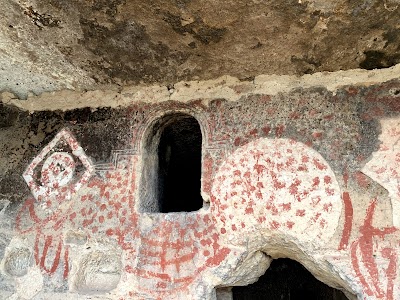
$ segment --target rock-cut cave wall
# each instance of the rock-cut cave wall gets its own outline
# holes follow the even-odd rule
[[[342,292],[351,299],[400,299],[399,249],[400,83],[397,78],[375,77],[381,74],[399,74],[395,70],[310,76],[296,82],[287,77],[275,78],[258,77],[254,82],[244,82],[227,77],[211,82],[187,82],[175,86],[175,90],[159,87],[133,87],[123,91],[61,92],[39,96],[34,99],[18,100],[3,92],[0,110],[0,224],[0,299],[217,299],[240,299],[242,292],[236,287],[253,283],[263,274],[270,271],[285,274],[285,267],[276,267],[275,261],[284,258],[299,262],[297,267],[286,261],[286,266],[309,271],[313,277]],[[343,84],[350,77],[364,80]],[[199,175],[193,179],[188,174],[193,172]],[[42,110],[34,108],[40,102]]]

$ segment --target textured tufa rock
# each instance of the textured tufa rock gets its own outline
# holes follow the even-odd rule
[[[68,245],[72,245],[79,246],[85,245],[88,239],[87,234],[81,230],[77,231],[76,231],[68,230],[65,235],[64,244]]]
[[[229,75],[250,81],[259,74],[300,75],[318,72],[345,70],[358,68],[371,69],[390,67],[400,62],[398,22],[400,12],[397,0],[377,1],[324,0],[294,1],[287,0],[259,1],[237,0],[233,1],[211,0],[173,1],[166,3],[160,0],[145,2],[137,0],[89,1],[72,0],[68,2],[49,0],[9,0],[0,9],[0,34],[1,38],[0,71],[0,90],[12,91],[21,98],[25,98],[31,93],[37,94],[64,89],[104,88],[111,84],[117,88],[125,84],[156,83],[170,85],[178,81],[213,79],[223,75]]]
[[[313,76],[298,82],[294,91],[281,77],[270,90],[266,82],[244,83],[235,80],[201,83],[192,87],[176,86],[170,96],[158,98],[160,90],[137,87],[124,95],[113,102],[114,108],[99,108],[100,101],[89,107],[68,111],[56,110],[63,98],[43,112],[18,110],[0,131],[0,137],[8,143],[0,144],[1,186],[0,252],[4,276],[0,276],[0,294],[25,299],[66,299],[81,298],[114,299],[213,300],[229,292],[230,286],[250,284],[274,266],[271,259],[288,258],[298,261],[315,277],[328,285],[365,300],[398,300],[400,296],[398,209],[399,196],[398,165],[399,159],[400,82],[393,79],[398,68],[379,72],[353,72],[373,81],[340,87],[346,81],[340,72],[334,85],[327,85],[329,76]],[[149,187],[160,188],[155,183],[147,185],[145,173],[161,153],[168,157],[168,151],[156,151],[164,128],[161,123],[165,116],[174,117],[191,115],[200,124],[201,134],[196,145],[201,153],[201,173],[194,179],[202,185],[195,190],[203,197],[203,207],[195,211],[162,213],[158,210],[142,211]],[[118,93],[68,93],[68,97],[83,100],[102,96],[111,101]],[[190,201],[187,184],[177,186],[183,201]],[[326,78],[323,85],[311,86],[316,78]],[[382,74],[388,75],[389,82],[375,83]],[[32,266],[25,259],[28,254],[20,249],[28,249],[32,255]],[[156,166],[152,171],[156,180],[162,179]],[[193,30],[202,23],[193,21]],[[301,88],[301,82],[308,82],[307,88]],[[145,100],[148,90],[155,91]],[[23,179],[24,169],[28,184]],[[31,102],[24,103],[28,110]],[[79,175],[86,173],[83,181]],[[149,139],[154,141],[149,148]]]
[[[20,277],[26,275],[28,271],[29,266],[31,265],[32,259],[32,254],[30,250],[26,248],[15,248],[10,250],[4,258],[3,269],[6,274],[10,276]]]
[[[80,261],[79,266],[72,283],[71,291],[75,291],[81,294],[101,294],[106,293],[116,288],[120,280],[122,270],[121,259],[117,253],[109,253],[97,250],[84,253]]]

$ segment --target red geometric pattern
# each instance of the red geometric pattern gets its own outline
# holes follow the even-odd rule
[[[220,232],[240,243],[247,241],[242,236],[263,231],[285,235],[291,235],[300,239],[319,239],[327,242],[334,233],[338,225],[342,204],[340,189],[334,173],[320,154],[303,144],[292,140],[284,139],[258,139],[239,148],[226,160],[220,166],[214,181],[212,192],[212,211],[217,220]]]
[[[81,147],[69,130],[63,128],[54,138],[32,161],[23,174],[24,178],[32,192],[35,199],[39,201],[52,195],[56,195],[62,192],[58,189],[69,183],[74,175],[75,167],[74,157],[84,165],[85,170],[75,182],[69,185],[63,192],[69,193],[68,198],[79,190],[81,186],[87,182],[94,170],[93,166]],[[65,143],[70,149],[70,154],[63,152],[54,152],[53,149],[60,143]],[[36,178],[37,168],[43,161],[44,163],[41,172],[41,179]]]

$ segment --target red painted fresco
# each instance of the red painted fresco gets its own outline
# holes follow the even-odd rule
[[[292,238],[295,243],[312,240],[319,248],[332,240],[341,219],[343,230],[337,234],[334,246],[336,252],[352,260],[343,273],[350,278],[356,277],[366,297],[373,299],[396,299],[398,248],[395,236],[398,232],[396,227],[379,228],[372,225],[377,201],[372,201],[359,232],[355,232],[353,201],[354,196],[348,183],[347,166],[333,166],[328,159],[336,160],[343,142],[338,139],[329,142],[333,149],[328,153],[317,152],[313,147],[327,141],[327,132],[319,128],[298,128],[296,134],[299,139],[287,138],[295,131],[283,118],[269,122],[263,115],[254,121],[252,116],[258,116],[257,105],[247,107],[216,99],[207,115],[207,125],[202,123],[203,142],[202,173],[202,193],[211,199],[211,207],[196,212],[163,214],[138,212],[138,197],[142,144],[150,123],[165,111],[191,112],[200,119],[207,108],[201,102],[188,104],[163,103],[157,106],[151,114],[146,111],[149,106],[142,106],[132,129],[132,150],[117,152],[124,159],[116,159],[105,169],[97,170],[69,131],[64,129],[39,154],[26,169],[24,177],[33,195],[24,202],[16,216],[16,229],[19,235],[31,242],[36,265],[48,276],[59,276],[66,283],[71,275],[70,268],[73,239],[68,239],[71,233],[78,232],[88,240],[103,238],[121,250],[123,263],[121,281],[129,286],[117,295],[123,299],[171,299],[194,292],[190,289],[200,281],[205,273],[224,264],[227,257],[251,240],[252,234],[265,234]],[[398,151],[394,147],[380,148],[389,166],[383,169],[372,166],[381,183],[392,188],[399,188],[387,179],[397,176]],[[308,117],[329,122],[334,118],[332,113],[324,114],[315,107],[303,113]],[[367,190],[370,180],[353,168],[350,173],[358,188]],[[272,116],[280,113],[268,96],[259,102],[267,105],[264,111]],[[303,116],[299,111],[285,111],[287,119],[301,121]],[[234,121],[226,111],[236,111],[240,118]],[[340,186],[336,177],[343,172],[344,186]],[[393,203],[398,200],[398,194],[391,193]],[[128,278],[135,278],[135,285],[128,283]],[[368,157],[359,154],[357,162]],[[258,244],[253,250],[260,251]]]
[[[312,237],[324,240],[329,240],[336,230],[341,212],[342,202],[340,195],[340,190],[334,174],[321,156],[310,148],[293,140],[285,139],[258,139],[236,150],[220,167],[213,184],[212,211],[216,218],[220,232],[228,236],[235,235],[242,235],[265,230],[285,235],[292,235],[299,239]]]
[[[349,192],[343,192],[342,197],[344,206],[345,218],[345,223],[344,221],[342,236],[338,250],[342,250],[347,249],[349,242],[352,229],[353,221],[353,210],[352,203]]]
[[[342,250],[347,249],[348,245],[349,245],[350,237],[352,231],[353,225],[353,207],[351,199],[350,194],[348,191],[344,191],[342,195],[343,202],[344,206],[344,222],[342,235],[338,249],[338,250]],[[343,175],[344,186],[347,190],[348,187],[349,174],[346,171]]]
[[[384,299],[391,300],[395,299],[393,291],[394,283],[397,278],[398,245],[393,245],[385,246],[384,240],[386,236],[393,234],[398,232],[397,228],[393,227],[377,228],[372,225],[377,201],[373,200],[368,208],[364,223],[360,228],[360,237],[351,245],[351,259],[354,271],[363,286],[366,295],[375,297],[375,299]],[[384,258],[385,263],[381,262]]]
[[[29,198],[24,204],[18,214],[16,220],[16,229],[21,235],[30,237],[34,234],[34,256],[36,264],[44,271],[49,274],[54,274],[62,261],[63,274],[64,278],[67,278],[69,270],[68,261],[68,248],[63,246],[63,230],[66,222],[67,222],[70,211],[70,207],[66,208],[67,209],[60,208],[53,214],[47,217],[37,211],[35,200],[33,198]],[[30,224],[26,225],[28,219]]]
[[[216,266],[225,259],[230,250],[219,243],[219,235],[214,226],[212,219],[209,215],[195,214],[183,218],[177,214],[173,220],[169,221],[162,217],[158,221],[151,231],[142,234],[141,239],[141,245],[138,253],[139,259],[138,263],[134,269],[131,265],[126,267],[127,272],[132,273],[140,277],[141,288],[149,293],[157,294],[174,293],[182,293],[194,280],[198,279],[202,272],[208,268]]]
[[[192,216],[178,215],[173,220],[162,214],[152,216],[159,219],[141,229],[141,214],[137,213],[135,207],[136,174],[137,156],[132,156],[125,162],[128,167],[102,172],[102,176],[93,176],[86,185],[72,195],[70,187],[53,185],[49,193],[45,193],[37,200],[29,198],[20,209],[16,221],[16,228],[20,235],[33,238],[35,263],[45,273],[53,276],[59,269],[66,280],[69,274],[69,246],[64,244],[69,231],[83,231],[87,239],[99,235],[106,236],[117,243],[126,253],[126,257],[130,258],[124,266],[124,271],[139,277],[141,282],[140,291],[157,297],[166,293],[183,293],[190,283],[199,278],[205,269],[218,265],[231,250],[219,244],[219,236],[211,216],[197,213]],[[57,159],[67,157],[58,155],[48,164],[55,166],[59,163]],[[135,245],[141,245],[138,250]],[[136,290],[129,293],[139,292]]]
[[[369,162],[363,167],[362,171],[364,173],[384,187],[388,192],[391,199],[391,203],[393,211],[393,224],[398,227],[400,227],[400,153],[400,118],[389,118],[381,120],[382,131],[379,137],[381,143],[379,149],[373,153],[373,155]]]

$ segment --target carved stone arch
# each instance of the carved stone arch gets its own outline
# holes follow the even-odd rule
[[[342,209],[341,190],[334,173],[323,157],[316,151],[302,143],[289,139],[275,139],[262,138],[253,141],[237,149],[220,165],[213,182],[211,202],[211,211],[215,219],[217,230],[221,233],[220,237],[225,243],[243,250],[245,263],[240,264],[232,274],[245,274],[246,270],[259,265],[253,258],[254,253],[263,253],[272,259],[288,258],[299,262],[319,280],[330,286],[357,293],[353,289],[356,283],[342,278],[351,278],[350,262],[335,261],[335,253],[329,244],[336,233]],[[227,278],[240,278],[228,274],[221,286],[229,286]],[[243,282],[233,282],[233,285],[243,285]],[[251,274],[253,281],[259,277]],[[259,275],[266,270],[257,270]],[[247,285],[246,278],[242,278]]]
[[[301,258],[297,255],[290,255],[279,252],[278,256],[272,258],[264,254],[270,260],[266,267],[262,268],[257,260],[251,258],[244,263],[239,269],[235,270],[235,275],[240,274],[234,280],[228,284],[223,284],[215,289],[217,300],[248,299],[290,299],[303,299],[314,300],[319,299],[334,300],[357,300],[356,294],[363,296],[361,292],[353,290],[356,283],[349,278],[350,273],[346,274],[338,272],[335,265],[323,259],[314,262],[315,257],[307,257],[306,253]],[[242,276],[245,273],[247,277]]]
[[[140,146],[138,147],[141,159],[141,163],[139,199],[137,208],[139,212],[170,212],[169,208],[165,208],[161,201],[160,184],[161,179],[160,169],[162,166],[162,162],[160,154],[161,148],[164,147],[162,143],[164,134],[168,129],[176,123],[180,123],[190,127],[189,130],[194,130],[194,136],[197,137],[196,148],[192,151],[198,153],[198,165],[199,169],[198,176],[199,188],[194,200],[189,197],[188,201],[196,201],[197,205],[193,208],[190,204],[185,206],[182,211],[189,211],[196,210],[202,207],[203,201],[201,194],[201,186],[202,156],[207,138],[207,123],[202,115],[192,109],[181,107],[175,109],[159,110],[155,112],[148,117],[141,133]],[[179,208],[174,207],[171,211],[180,211]]]
[[[198,122],[200,126],[201,131],[203,140],[203,148],[208,147],[209,141],[209,134],[211,129],[208,121],[206,113],[202,109],[195,106],[191,106],[184,103],[175,103],[172,105],[162,105],[158,107],[154,107],[149,111],[141,122],[133,140],[132,141],[132,147],[138,150],[138,154],[142,153],[144,144],[149,136],[156,122],[161,118],[167,115],[171,114],[180,113],[189,115],[195,118]]]

